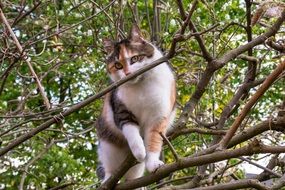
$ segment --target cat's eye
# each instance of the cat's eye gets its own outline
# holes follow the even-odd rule
[[[131,64],[133,64],[137,62],[142,60],[145,56],[143,55],[135,55],[137,56],[133,56],[131,59]]]
[[[119,62],[115,62],[114,64],[115,68],[119,70],[123,68],[123,65]]]

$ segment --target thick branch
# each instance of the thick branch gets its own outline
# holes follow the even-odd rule
[[[273,39],[269,39],[266,43],[266,44],[275,50],[281,52],[281,53],[285,53],[285,45],[283,44],[279,44],[273,41]]]
[[[250,155],[254,154],[263,153],[281,153],[285,151],[285,147],[278,147],[268,146],[262,145],[255,141],[254,143],[239,149],[231,150],[227,150],[221,151],[206,155],[199,156],[195,157],[181,158],[179,162],[177,162],[165,165],[160,168],[154,173],[128,182],[122,183],[117,185],[115,189],[120,190],[127,189],[131,189],[148,185],[155,182],[160,180],[169,175],[169,173],[185,168],[189,167],[198,166],[202,165],[216,162],[232,158],[236,158],[240,156]]]
[[[221,136],[226,134],[226,130],[219,130],[209,129],[193,128],[184,128],[179,130],[178,130],[171,134],[172,135],[168,138],[171,140],[172,140],[181,135],[183,135],[192,133],[205,134],[212,135],[216,135]]]
[[[268,120],[264,121],[257,125],[249,128],[239,133],[232,138],[227,148],[230,148],[236,145],[246,141],[266,131],[271,130],[279,131],[284,133],[285,129],[284,127],[285,125],[285,119],[283,118],[277,118],[277,120],[275,121]]]
[[[194,188],[190,190],[232,190],[248,188],[254,188],[260,190],[269,190],[269,188],[262,184],[257,180],[249,179],[244,179],[240,180],[227,183],[221,184],[205,187]]]
[[[271,187],[272,190],[278,190],[285,186],[285,173],[279,180],[274,183]]]

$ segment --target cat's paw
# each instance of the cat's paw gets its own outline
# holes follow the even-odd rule
[[[165,164],[163,163],[165,162],[160,161],[162,160],[156,159],[150,159],[146,161],[146,169],[150,172],[154,172],[160,167]]]
[[[135,143],[131,145],[130,148],[133,154],[133,156],[138,160],[136,161],[143,162],[146,156],[146,151],[144,146],[143,143]]]

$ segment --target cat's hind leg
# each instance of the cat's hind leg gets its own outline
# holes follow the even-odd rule
[[[104,177],[103,182],[104,182],[112,175],[113,175],[116,170],[122,163],[125,159],[127,154],[127,147],[123,146],[124,147],[120,147],[109,142],[104,140],[100,140],[99,148],[98,149],[98,153],[99,159],[104,169]]]

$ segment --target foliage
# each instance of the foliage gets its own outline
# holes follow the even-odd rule
[[[61,0],[55,1],[9,1],[3,0],[1,7],[13,30],[26,52],[44,88],[53,109],[47,111],[37,86],[22,55],[18,51],[4,24],[0,29],[1,38],[0,87],[0,147],[4,147],[15,139],[35,128],[61,111],[99,92],[110,83],[106,74],[104,62],[105,56],[102,46],[102,39],[106,37],[118,39],[126,34],[133,22],[137,22],[145,35],[167,53],[175,36],[184,23],[176,1],[158,1],[159,5],[154,7],[155,1],[113,1],[99,0],[83,1],[77,0],[65,1]],[[70,188],[81,189],[89,188],[99,182],[95,172],[97,164],[97,139],[94,123],[100,114],[103,100],[99,99],[48,128],[1,157],[0,170],[0,189],[46,189],[73,182]],[[201,36],[208,52],[215,58],[219,58],[228,51],[247,43],[248,39],[245,1],[229,0],[219,1],[199,1],[191,18],[198,32],[206,31]],[[187,128],[199,128],[207,130],[200,122],[211,124],[217,121],[245,79],[249,70],[250,61],[240,58],[236,58],[217,71],[212,77],[187,124]],[[178,43],[175,56],[170,60],[177,79],[177,87],[178,119],[183,108],[197,89],[197,84],[200,80],[208,64],[194,35]],[[247,116],[241,130],[254,125],[276,115],[284,98],[284,80],[280,77],[258,102]],[[263,79],[269,75],[279,62],[282,53],[273,49],[266,44],[254,47],[251,57],[259,59],[253,80]],[[189,156],[210,145],[215,136],[195,133],[180,136],[171,142],[180,156]],[[257,84],[237,103],[222,129],[230,127],[236,117],[251,95],[256,92]],[[276,18],[263,17],[252,29],[253,38],[262,34],[275,23]],[[177,178],[197,175],[197,166],[175,172],[171,178]],[[283,135],[277,133],[276,138],[267,138],[261,135],[257,137],[267,143],[279,145]],[[167,164],[175,161],[170,150],[165,146],[164,155]],[[284,24],[282,33],[278,33],[272,39],[275,43],[284,40]],[[187,13],[194,1],[186,0],[182,2]],[[243,169],[237,168],[226,172],[231,173],[238,171],[238,178],[244,177]],[[215,170],[214,162],[206,173],[208,175]],[[231,159],[228,165],[235,165],[239,161]],[[194,32],[187,29],[184,36],[190,35]],[[43,156],[33,160],[45,149]],[[221,181],[228,181],[226,177],[221,176]],[[257,9],[258,5],[254,4],[251,9]],[[24,167],[32,161],[31,165],[27,168]],[[51,147],[47,148],[49,143],[53,143]]]

